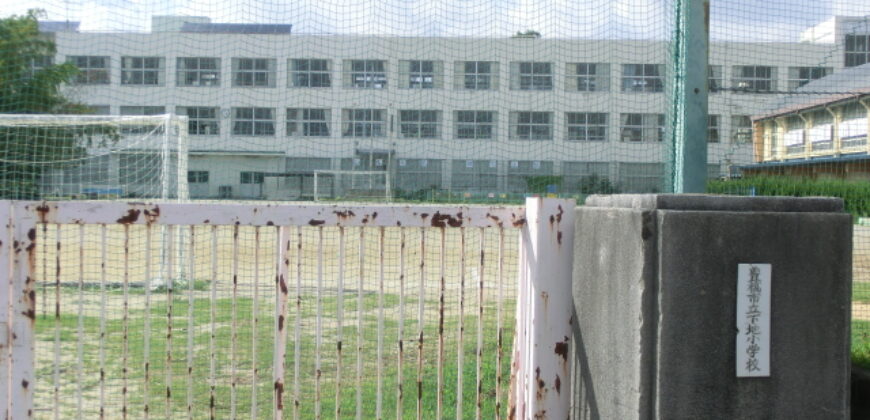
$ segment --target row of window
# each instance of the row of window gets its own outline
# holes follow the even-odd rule
[[[383,137],[394,131],[386,109],[341,109],[340,133],[333,132],[332,109],[318,108],[286,108],[285,135],[303,137]],[[216,107],[177,107],[177,113],[189,117],[188,131],[190,135],[221,135],[220,119],[228,116],[231,120],[231,134],[239,136],[276,136],[276,113],[274,108],[242,107],[221,110]],[[453,112],[453,136],[457,139],[493,140],[497,138],[499,112],[483,110],[461,110]],[[519,140],[552,140],[554,136],[554,112],[512,111],[509,115],[509,138]],[[665,118],[663,114],[643,113],[620,113],[619,117],[620,141],[631,142],[662,142]],[[398,137],[427,139],[442,138],[443,122],[442,112],[438,110],[398,110]],[[571,141],[608,141],[609,114],[605,113],[564,112],[565,139]],[[751,131],[751,120],[745,116],[732,116],[733,141],[747,142]],[[121,106],[121,115],[154,115],[164,113],[166,108],[159,106]],[[719,142],[720,115],[709,115],[709,142]]]
[[[276,58],[231,58],[231,87],[276,87],[277,81]],[[207,86],[216,87],[221,85],[221,59],[214,57],[179,57],[176,61],[176,86]],[[460,90],[499,90],[499,63],[490,61],[460,61],[454,63],[454,88]],[[333,86],[333,74],[332,61],[325,59],[288,59],[288,87],[309,88],[329,88]],[[342,69],[342,86],[349,88],[384,89],[388,87],[387,60],[345,60]],[[401,60],[399,64],[399,87],[411,89],[435,89],[444,87],[444,62],[429,60]],[[121,57],[121,85],[148,86],[161,86],[165,84],[164,57],[128,57]],[[510,89],[517,90],[549,91],[554,89],[554,62],[510,62]],[[593,92],[610,90],[610,65],[605,63],[567,63],[565,89],[569,91]],[[662,92],[664,87],[664,66],[660,64],[621,64],[620,88],[621,92]],[[755,91],[768,92],[777,90],[777,68],[772,66],[732,66],[731,88],[740,91]],[[74,81],[79,84],[110,84],[110,58],[106,56],[72,56],[67,59],[81,70]],[[789,91],[832,73],[832,67],[788,67],[787,84]],[[714,92],[725,88],[722,65],[710,65],[709,70],[710,89]]]

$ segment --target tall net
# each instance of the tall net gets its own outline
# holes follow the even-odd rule
[[[26,1],[4,9],[22,16],[33,5],[46,10],[36,19],[3,20],[12,31],[0,41],[0,113],[85,113],[132,117],[166,113],[185,117],[190,149],[176,161],[156,152],[167,131],[129,132],[146,146],[69,146],[67,141],[37,142],[38,147],[6,147],[0,174],[7,197],[161,197],[167,185],[154,176],[182,170],[170,193],[186,182],[190,199],[231,200],[370,200],[372,195],[407,202],[439,201],[481,203],[517,202],[530,194],[581,198],[590,193],[671,192],[677,166],[678,82],[688,66],[676,67],[678,46],[695,46],[676,25],[687,0],[547,1],[543,0],[311,1],[128,2],[101,6],[62,0]],[[694,140],[707,142],[706,178],[709,192],[751,195],[831,195],[843,197],[855,219],[853,358],[870,368],[870,231],[868,137],[870,92],[870,4],[860,0],[713,0],[710,5],[706,121],[685,121],[697,128]],[[71,170],[33,163],[25,170],[17,162],[50,149],[51,159],[88,162]],[[108,174],[104,184],[83,180]],[[22,34],[43,33],[36,43]],[[135,185],[148,181],[150,190]]]
[[[180,119],[169,115],[130,117],[125,116],[27,115],[0,114],[0,194],[6,198],[23,199],[116,199],[120,198],[187,199],[187,146],[186,127]]]

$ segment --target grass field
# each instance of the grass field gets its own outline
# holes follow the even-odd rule
[[[36,418],[73,417],[95,418],[103,404],[106,418],[121,418],[125,406],[130,418],[142,418],[147,410],[152,418],[186,418],[190,397],[192,418],[207,418],[213,403],[215,418],[272,418],[273,409],[273,358],[276,324],[274,230],[241,229],[235,242],[232,229],[196,230],[193,253],[161,252],[167,233],[151,229],[151,253],[146,252],[149,232],[138,227],[125,235],[129,251],[123,255],[125,236],[120,230],[107,231],[105,243],[99,227],[67,228],[42,232],[38,288]],[[456,418],[456,409],[462,409],[462,418],[474,418],[476,412],[478,355],[479,351],[481,418],[494,418],[498,405],[505,416],[514,313],[516,266],[516,235],[510,230],[504,239],[502,278],[498,279],[498,233],[485,232],[481,267],[481,231],[465,231],[465,255],[459,230],[447,230],[442,254],[440,231],[407,230],[403,252],[399,229],[388,229],[384,235],[382,275],[379,230],[346,230],[343,247],[338,229],[327,229],[321,243],[318,228],[303,229],[300,255],[295,253],[298,237],[291,237],[289,309],[284,325],[289,326],[286,348],[283,403],[287,418],[297,410],[301,419],[314,418],[318,410],[326,417],[354,418],[359,409],[363,418],[375,418],[379,404],[383,418],[415,418],[417,409],[418,382],[423,418],[436,417],[440,392],[442,417]],[[185,260],[187,276],[198,280],[170,289],[152,286],[162,283],[160,268]],[[99,262],[106,247],[105,279]],[[405,259],[405,277],[400,277],[399,265]],[[497,388],[499,363],[502,376]]]

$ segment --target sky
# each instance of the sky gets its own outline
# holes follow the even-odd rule
[[[0,15],[21,14],[32,8],[44,8],[48,20],[80,21],[82,31],[149,31],[151,15],[209,16],[213,22],[240,23],[291,23],[295,33],[371,34],[409,36],[487,36],[504,37],[530,28],[549,38],[615,38],[662,39],[669,35],[671,26],[669,18],[674,0],[279,0],[0,0]],[[801,31],[835,15],[870,16],[870,0],[711,0],[711,37],[715,40],[758,41],[796,41]]]

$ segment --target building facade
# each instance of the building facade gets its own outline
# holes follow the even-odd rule
[[[669,153],[666,137],[669,79],[667,73],[668,42],[660,41],[512,38],[437,38],[291,34],[289,25],[212,25],[206,18],[154,17],[151,33],[84,33],[67,24],[51,33],[58,47],[54,62],[71,61],[83,70],[66,94],[102,113],[125,115],[175,113],[188,116],[190,198],[295,199],[311,197],[313,171],[383,171],[397,194],[429,189],[485,196],[529,193],[529,178],[558,179],[560,192],[578,192],[590,177],[607,180],[621,192],[663,191]],[[717,177],[753,160],[751,116],[763,111],[770,99],[824,76],[870,61],[870,29],[865,18],[836,17],[800,34],[801,43],[710,43],[709,176]]]

